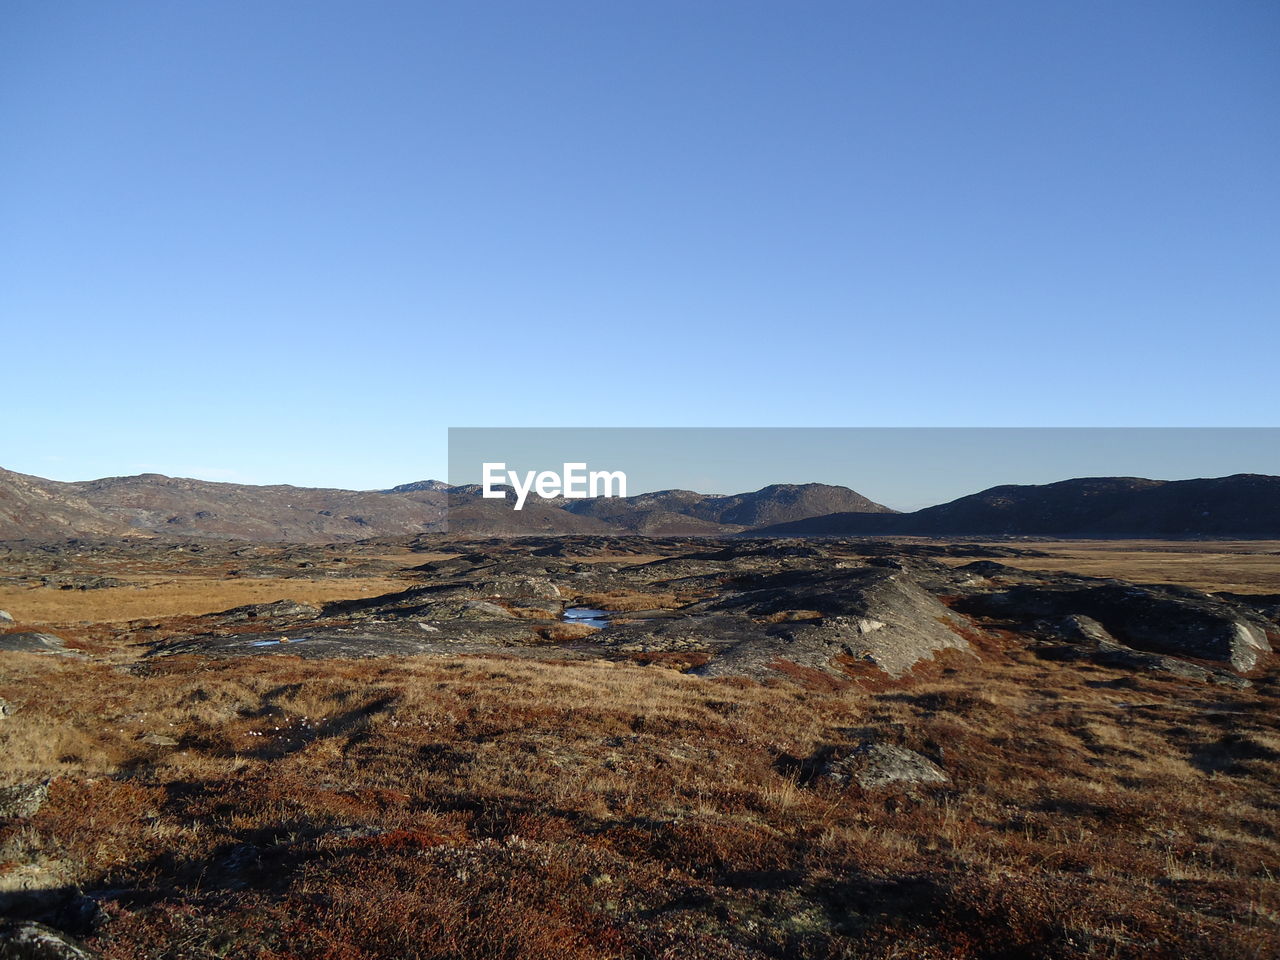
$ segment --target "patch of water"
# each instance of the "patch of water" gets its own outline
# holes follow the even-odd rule
[[[605,610],[581,607],[565,608],[562,618],[564,622],[585,624],[592,627],[601,628],[608,626],[609,620],[614,612]]]
[[[306,637],[282,637],[280,638],[256,641],[252,642],[250,645],[256,647],[262,647],[283,644],[290,644],[304,642],[310,638]]]

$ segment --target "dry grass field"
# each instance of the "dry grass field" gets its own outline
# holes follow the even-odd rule
[[[28,624],[59,624],[108,623],[210,613],[242,605],[286,599],[316,604],[335,600],[368,597],[403,589],[413,578],[410,570],[420,564],[455,558],[452,552],[414,553],[403,551],[372,555],[369,559],[386,561],[401,569],[388,571],[388,576],[323,580],[283,577],[231,578],[221,569],[193,573],[185,572],[181,561],[156,566],[85,564],[85,569],[96,574],[126,577],[134,585],[90,590],[62,590],[37,587],[0,585],[0,607]],[[1033,570],[1059,571],[1153,583],[1172,583],[1209,591],[1227,590],[1244,593],[1280,593],[1280,542],[1063,541],[1034,543],[1034,548],[1051,556],[1005,558],[1006,565]],[[671,605],[671,596],[649,597],[642,595],[624,597],[620,595],[591,597],[588,603],[622,611]],[[661,555],[603,554],[579,559],[586,563],[641,564],[661,559]],[[970,561],[964,557],[944,561],[959,565]]]
[[[244,605],[271,602],[282,599],[315,604],[341,599],[374,596],[404,588],[404,581],[390,578],[353,578],[341,580],[311,580],[280,578],[242,579],[177,574],[143,577],[138,585],[87,590],[63,590],[35,587],[0,587],[0,607],[28,624],[107,623],[210,613]]]
[[[102,934],[90,940],[107,957],[381,958],[386,957],[1159,957],[1272,958],[1277,947],[1277,686],[1270,677],[1253,692],[1193,690],[1171,681],[1128,681],[1096,667],[1040,664],[1019,650],[990,647],[979,661],[957,656],[902,684],[832,690],[697,679],[669,670],[611,663],[551,664],[485,659],[307,663],[288,656],[219,662],[177,659],[136,675],[82,662],[13,654],[0,693],[16,710],[0,731],[6,781],[53,776],[50,802],[35,817],[0,828],[6,869],[44,862],[51,882],[104,891]],[[954,785],[885,797],[813,778],[809,760],[868,724],[945,763]]]
[[[1054,556],[1001,559],[1007,565],[1033,570],[1072,572],[1089,576],[1121,578],[1141,583],[1170,583],[1208,591],[1231,591],[1243,593],[1280,593],[1280,541],[1232,541],[1210,542],[1154,541],[1064,541],[1034,543],[1029,546]]]
[[[168,579],[96,607],[98,592],[48,589],[47,624],[95,619],[91,659],[0,653],[0,694],[12,713],[0,721],[0,786],[49,779],[49,800],[34,816],[0,819],[0,908],[30,889],[65,892],[78,907],[67,924],[104,960],[361,960],[447,958],[737,960],[741,958],[971,960],[1122,958],[1126,960],[1269,960],[1280,955],[1280,677],[1273,664],[1243,690],[1035,656],[1020,637],[975,633],[975,654],[947,651],[896,681],[880,675],[838,682],[797,671],[769,682],[687,676],[678,656],[568,662],[468,656],[309,661],[285,653],[241,659],[140,659],[145,648],[110,620],[195,613],[284,596],[310,601],[386,590],[375,580],[239,582],[151,571]],[[1215,544],[1202,555],[1152,544],[1037,544],[1070,569],[1257,592],[1279,592],[1259,555]],[[939,762],[952,782],[886,792],[839,785],[823,775],[823,759],[868,731]]]

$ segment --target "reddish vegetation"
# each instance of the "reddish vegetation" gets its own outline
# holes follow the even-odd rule
[[[104,920],[88,941],[111,960],[219,955],[270,960],[459,957],[934,957],[1268,958],[1277,954],[1277,677],[1268,674],[1246,692],[1128,675],[1085,664],[1043,664],[1021,649],[985,650],[981,659],[957,652],[897,683],[821,682],[782,663],[777,683],[699,679],[633,665],[489,659],[307,662],[288,656],[216,662],[180,657],[133,674],[82,662],[13,654],[0,694],[16,708],[0,730],[9,782],[57,772],[46,808],[0,829],[0,861],[61,863],[62,879],[100,893]],[[873,794],[824,782],[812,759],[865,727],[938,760],[955,781],[949,786]],[[159,731],[179,744],[156,747],[141,737]]]
[[[31,817],[0,819],[0,913],[32,887],[66,898],[78,887],[99,906],[56,915],[106,960],[354,960],[440,958],[799,960],[1048,960],[1269,960],[1280,955],[1280,805],[1280,670],[1273,659],[1246,690],[1072,661],[1038,660],[1027,637],[952,622],[974,651],[946,650],[897,679],[853,656],[838,657],[831,674],[779,659],[768,682],[686,675],[710,660],[708,652],[602,650],[617,662],[457,656],[307,661],[292,650],[233,659],[144,658],[144,643],[204,628],[189,615],[129,626],[78,623],[89,590],[50,629],[92,660],[5,653],[0,691],[12,714],[0,720],[0,786],[52,779],[46,805]],[[950,783],[866,792],[824,776],[827,761],[870,737],[918,752],[946,771]],[[644,610],[689,599],[671,594],[616,591],[589,596],[608,609]],[[403,566],[405,585],[420,583],[420,554],[367,562]],[[565,641],[579,624],[548,627],[548,643]],[[281,570],[297,558],[262,550]],[[261,628],[233,623],[228,635]]]

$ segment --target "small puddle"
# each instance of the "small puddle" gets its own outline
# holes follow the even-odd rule
[[[579,623],[598,628],[603,628],[607,627],[613,612],[599,609],[580,607],[571,607],[564,610],[562,621],[570,623]]]
[[[261,647],[284,644],[291,644],[304,642],[310,638],[304,637],[280,637],[282,638],[254,641],[250,645],[254,647]]]

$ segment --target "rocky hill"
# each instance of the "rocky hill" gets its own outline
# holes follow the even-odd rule
[[[565,508],[575,513],[606,518],[626,517],[634,524],[641,517],[639,525],[626,525],[632,532],[656,535],[689,535],[708,532],[716,526],[745,529],[843,512],[891,514],[891,508],[874,502],[847,487],[816,483],[802,484],[772,484],[754,492],[732,495],[708,495],[686,490],[666,490],[622,499],[573,501]],[[703,522],[690,524],[689,519]]]
[[[58,484],[36,477],[0,469],[0,538],[58,539],[89,535],[116,535],[129,532],[125,525],[107,516],[73,491],[58,489],[69,485]]]
[[[60,539],[69,537],[138,535],[322,543],[450,531],[470,536],[600,535],[681,536],[891,536],[970,537],[1023,536],[1111,538],[1280,538],[1280,477],[1253,475],[1166,482],[1137,478],[1083,478],[1036,486],[1000,486],[912,513],[899,514],[845,487],[819,484],[775,484],[750,493],[711,495],[685,490],[665,490],[626,498],[571,500],[530,497],[519,512],[502,500],[483,498],[477,485],[451,487],[435,480],[417,481],[379,492],[220,483],[150,474],[66,483],[0,470],[0,539]]]
[[[664,491],[630,498],[568,501],[530,496],[522,511],[514,511],[506,501],[482,498],[478,485],[452,487],[437,480],[416,481],[380,491],[230,484],[151,474],[66,483],[0,470],[0,539],[53,539],[90,535],[153,535],[262,541],[336,542],[444,531],[447,525],[454,532],[477,536],[577,535],[616,533],[673,536],[734,534],[762,522],[781,522],[851,509],[888,510],[847,488],[820,484],[774,485],[755,492],[726,496],[705,495],[687,491]]]
[[[45,539],[91,535],[147,535],[300,542],[347,541],[371,537],[419,533],[442,529],[447,495],[434,489],[389,495],[379,492],[220,483],[150,474],[67,483],[0,471],[0,539]]]
[[[1280,477],[1251,474],[1240,474],[1221,478],[1167,481],[1122,477],[1073,479],[1045,485],[1003,485],[912,513],[890,515],[844,512],[752,529],[752,536],[1027,536],[1112,538],[1145,537],[1280,538]]]

